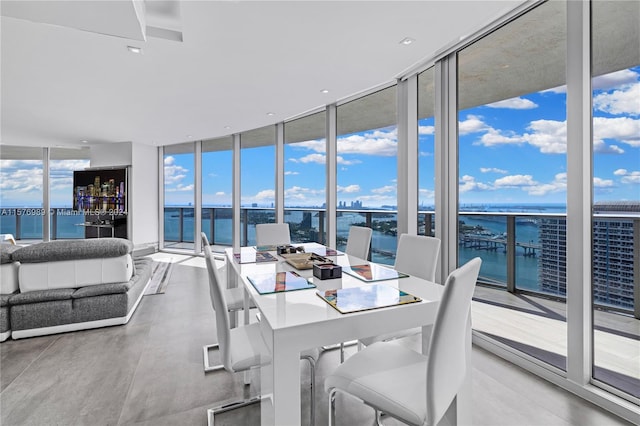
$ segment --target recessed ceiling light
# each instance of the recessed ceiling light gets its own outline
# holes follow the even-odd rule
[[[329,90],[327,89],[322,89],[321,92],[322,93],[327,94],[325,93],[329,93]]]
[[[269,116],[273,116],[276,114],[272,112],[268,112],[267,115]]]
[[[85,144],[89,142],[86,140],[81,140],[81,143]]]
[[[191,139],[193,136],[189,134],[185,136],[188,138]]]
[[[227,126],[229,125],[225,126],[224,125],[224,129],[231,129],[231,126]]]
[[[138,54],[142,53],[142,48],[134,46],[127,46],[127,48],[130,52]]]
[[[415,40],[409,37],[404,37],[399,43],[403,45],[408,45],[412,44]]]

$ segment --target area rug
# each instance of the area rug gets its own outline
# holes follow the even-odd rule
[[[153,266],[153,270],[150,284],[148,286],[144,294],[147,295],[160,294],[164,294],[169,282],[172,270],[173,264],[172,259],[170,259],[169,262],[158,262],[154,261]]]

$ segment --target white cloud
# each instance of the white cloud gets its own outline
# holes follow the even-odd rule
[[[604,179],[596,177],[594,177],[593,180],[593,184],[594,188],[607,188],[615,186],[613,180],[609,179]]]
[[[337,144],[337,152],[340,154],[355,154],[381,156],[395,156],[397,152],[397,130],[387,131],[383,131],[377,130],[371,133],[366,133],[362,135],[357,134],[338,139]]]
[[[261,201],[268,200],[273,200],[275,197],[275,191],[273,190],[262,190],[257,193],[254,198]]]
[[[297,148],[304,148],[320,153],[325,153],[326,151],[326,145],[325,141],[315,140],[311,141],[308,141],[296,143],[295,146]]]
[[[175,162],[175,158],[172,156],[166,156],[164,160],[164,165],[167,166],[173,165]]]
[[[517,97],[488,104],[485,106],[492,108],[517,109],[515,110],[534,109],[539,106],[532,101],[525,98]]]
[[[510,175],[502,178],[496,179],[494,182],[495,187],[502,188],[510,188],[521,187],[525,186],[528,187],[533,186],[538,184],[531,175]]]
[[[354,185],[342,186],[337,185],[337,192],[342,193],[355,193],[360,191],[360,186],[356,184],[352,184]]]
[[[50,172],[61,171],[69,171],[82,170],[90,166],[90,160],[50,160]]]
[[[291,171],[285,171],[284,174],[285,176],[290,175],[299,175],[299,172]]]
[[[225,192],[223,191],[219,191],[215,193],[215,196],[225,196]]]
[[[618,117],[614,118],[600,117],[594,117],[593,122],[594,142],[606,139],[611,139],[618,140],[633,147],[640,147],[640,119],[635,119],[628,117]]]
[[[297,163],[310,163],[325,164],[326,162],[326,155],[317,153],[313,153],[297,159],[291,158],[290,161]]]
[[[541,184],[537,183],[528,187],[522,188],[527,191],[529,195],[541,196],[545,196],[549,193],[555,193],[567,190],[566,189],[566,173],[559,173],[555,175],[554,179],[551,183]]]
[[[476,182],[474,176],[465,175],[460,178],[459,185],[459,192],[464,193],[472,191],[477,191],[492,190],[493,188],[489,185],[480,182]]]
[[[517,135],[512,132],[508,132],[508,134],[503,134],[502,131],[491,128],[489,128],[485,134],[481,136],[480,140],[474,144],[478,144],[489,147],[500,145],[520,145],[525,142],[522,136]]]
[[[463,135],[485,131],[492,128],[482,121],[482,117],[473,115],[467,115],[466,120],[459,122],[459,134]]]
[[[619,114],[640,115],[640,82],[636,82],[635,84],[624,86],[610,93],[600,93],[593,98],[593,104],[596,109],[612,114],[621,115]]]
[[[301,187],[297,186],[292,187],[285,190],[285,197],[290,200],[306,200],[310,197],[316,197],[325,193],[325,190],[320,190]]]
[[[503,169],[495,168],[491,167],[493,168],[480,168],[480,171],[483,173],[492,173],[507,174],[508,172],[508,171]]]
[[[435,198],[435,191],[433,190],[421,188],[419,190],[419,196],[421,199],[425,199],[432,200]]]
[[[394,186],[388,185],[379,188],[375,188],[370,191],[374,193],[375,194],[379,194],[392,193],[396,191],[396,187]]]
[[[614,176],[620,176],[620,182],[627,184],[640,184],[640,171],[629,171],[625,169],[618,169],[614,171]]]
[[[336,156],[337,165],[338,164],[345,166],[357,164],[362,163],[360,160],[346,160],[341,156]],[[346,170],[346,168],[341,169],[344,170]]]
[[[435,154],[431,152],[419,151],[418,155],[421,157],[431,157]]]
[[[194,185],[192,184],[184,185],[179,183],[174,187],[169,187],[165,188],[165,191],[170,192],[182,192],[193,191],[194,189]]]
[[[543,120],[536,120],[531,122],[527,129],[532,131],[532,133],[523,135],[523,139],[532,145],[540,149],[540,153],[561,154],[566,153],[566,140],[567,136],[566,127],[566,121]]]
[[[592,78],[592,90],[608,90],[624,85],[635,83],[640,78],[640,74],[628,69],[618,71]]]
[[[419,126],[418,129],[418,134],[421,135],[431,135],[435,134],[435,127],[433,126]]]

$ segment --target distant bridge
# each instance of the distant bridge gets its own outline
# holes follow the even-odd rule
[[[495,251],[502,247],[503,252],[506,252],[507,241],[505,237],[498,238],[487,236],[468,234],[459,235],[459,245],[461,245],[465,248],[470,248],[480,250]],[[536,257],[537,253],[537,250],[541,249],[541,245],[532,243],[520,242],[516,242],[516,247],[521,247],[524,251],[524,256]]]

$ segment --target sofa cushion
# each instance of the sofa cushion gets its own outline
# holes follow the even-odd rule
[[[115,283],[95,285],[79,288],[72,294],[72,298],[76,299],[86,297],[91,297],[101,295],[111,294],[126,293],[130,288],[127,281],[127,283]]]
[[[16,245],[5,243],[0,243],[0,263],[5,264],[13,262],[13,253],[22,247]]]
[[[28,246],[22,247],[12,253],[12,259],[24,263],[33,263],[84,259],[118,257],[132,253],[134,247],[132,242],[128,240],[119,238],[107,238],[105,239],[71,240],[59,240],[39,243]]]
[[[3,294],[5,295],[0,295],[0,307],[4,307],[9,305],[9,299],[13,296],[10,294]]]
[[[21,263],[19,271],[19,284],[21,292],[36,291],[59,288],[79,288],[92,285],[98,285],[110,283],[121,283],[129,281],[133,274],[133,261],[130,254],[114,257],[31,263]]]
[[[70,299],[75,291],[74,289],[53,289],[49,290],[35,291],[23,293],[16,293],[9,298],[9,304],[12,306],[23,304],[38,303],[42,302],[63,300]]]
[[[0,264],[0,294],[11,294],[18,290],[19,286],[18,280],[19,272],[19,262],[14,262],[12,263],[4,264]]]

